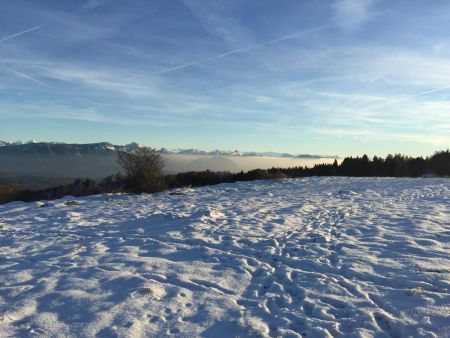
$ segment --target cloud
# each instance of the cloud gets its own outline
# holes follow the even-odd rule
[[[283,16],[283,24],[277,24],[276,11],[266,12],[267,20],[255,20],[243,1],[228,2],[187,0],[191,6],[173,21],[166,20],[162,11],[180,10],[179,5],[151,4],[145,14],[154,13],[154,19],[142,25],[143,6],[121,6],[110,1],[109,15],[101,18],[87,11],[52,11],[38,16],[33,22],[46,22],[52,29],[39,31],[39,44],[24,38],[24,43],[2,43],[0,70],[4,64],[8,72],[26,81],[4,76],[0,83],[4,95],[0,117],[8,112],[52,119],[66,119],[123,125],[175,126],[181,130],[208,123],[213,129],[223,126],[271,133],[296,140],[304,133],[324,139],[324,133],[352,140],[366,136],[372,141],[387,139],[411,144],[448,145],[450,132],[449,78],[450,62],[445,48],[438,45],[440,39],[414,40],[419,46],[428,45],[427,50],[415,48],[412,42],[402,44],[396,31],[382,40],[363,39],[347,32],[361,27],[376,15],[375,10],[388,10],[377,0],[333,0],[334,17],[328,26],[321,26],[324,16],[300,23],[293,10],[294,21]],[[41,28],[37,26],[1,39],[6,41]],[[84,8],[94,8],[106,3],[102,0],[90,0]],[[31,107],[4,105],[6,99],[12,102],[29,103]],[[259,18],[259,6],[249,6]],[[51,91],[30,84],[49,85]],[[383,26],[386,32],[392,32],[390,25]],[[409,32],[416,37],[416,32],[413,27]],[[310,24],[311,29],[299,30]]]
[[[82,7],[85,9],[93,9],[104,6],[110,2],[110,0],[87,0],[84,6]]]
[[[263,104],[269,104],[273,102],[273,101],[270,97],[262,95],[260,95],[255,98],[255,102]]]
[[[334,6],[335,12],[335,18],[337,23],[340,27],[346,30],[353,30],[358,28],[362,25],[369,19],[371,14],[370,12],[373,6],[374,0],[337,0]]]
[[[224,41],[227,46],[233,49],[236,45],[251,44],[254,39],[254,34],[246,26],[241,24],[236,13],[242,8],[242,1],[231,0],[227,0],[226,3],[220,0],[211,0],[207,1],[199,0],[182,0],[182,3],[186,6],[196,19],[198,24],[210,35]]]
[[[115,94],[119,94],[125,97],[134,98],[145,98],[154,97],[156,88],[155,84],[156,80],[150,81],[149,77],[133,72],[116,68],[94,68],[76,64],[47,62],[45,63],[28,64],[29,71],[35,74],[53,81],[59,81],[76,86],[64,92],[68,94],[74,94],[87,87],[91,92],[94,89]]]
[[[363,129],[355,130],[335,128],[318,128],[310,130],[315,133],[335,137],[342,137],[346,138],[348,137],[360,140],[376,142],[380,140],[380,135],[384,141],[401,142],[414,142],[439,147],[447,145],[450,141],[450,138],[444,134],[441,135],[405,132],[387,132],[385,131],[381,132],[370,129]]]

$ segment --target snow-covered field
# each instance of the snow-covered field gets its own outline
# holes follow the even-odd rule
[[[69,199],[40,203],[12,203],[0,207],[0,336],[33,336],[164,337],[169,336],[194,337],[450,337],[450,179],[392,179],[308,178],[299,180],[265,181],[230,184],[142,196],[104,195],[78,199],[79,204],[66,203]]]

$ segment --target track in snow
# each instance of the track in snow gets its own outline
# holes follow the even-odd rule
[[[390,179],[308,178],[295,180],[249,182],[180,190],[180,194],[161,193],[150,196],[104,195],[79,199],[79,205],[67,206],[63,200],[34,204],[13,203],[0,207],[0,335],[5,336],[156,336],[253,337],[257,336],[310,337],[450,337],[450,181],[445,179]]]

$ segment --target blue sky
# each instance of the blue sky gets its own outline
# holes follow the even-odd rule
[[[226,0],[121,1],[117,0],[62,1],[0,0],[0,139],[78,142],[110,141],[119,145],[133,141],[155,147],[211,148],[347,155],[401,153],[413,155],[426,155],[450,146],[450,1],[386,0]]]

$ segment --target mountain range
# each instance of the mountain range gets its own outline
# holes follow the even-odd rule
[[[32,140],[25,143],[18,141],[13,142],[7,141],[0,141],[0,147],[6,147],[13,152],[17,151],[21,152],[26,151],[36,152],[45,151],[52,153],[66,153],[71,152],[80,153],[118,151],[132,151],[139,147],[145,147],[135,142],[125,145],[114,145],[108,142],[104,142],[87,144],[70,144],[55,142],[39,142]],[[273,157],[288,158],[327,159],[331,159],[340,158],[337,156],[302,154],[296,154],[272,152],[260,152],[252,151],[248,152],[220,150],[216,149],[211,151],[207,151],[190,148],[187,149],[179,148],[172,149],[164,148],[157,150],[162,154],[194,155],[197,156],[227,156],[225,157],[246,156]]]
[[[87,178],[100,179],[120,171],[121,169],[117,161],[118,155],[120,151],[132,152],[142,146],[134,142],[126,145],[114,145],[108,142],[85,144],[71,144],[52,142],[42,142],[30,141],[26,143],[0,141],[0,176],[3,180],[7,180],[21,184],[29,188],[42,188],[54,185],[71,182],[75,178]],[[317,163],[332,162],[336,157],[312,155],[293,155],[285,153],[224,151],[217,150],[207,151],[192,149],[171,149],[163,148],[159,150],[164,163],[164,173],[171,174],[188,171],[201,171],[205,170],[237,172],[260,168],[300,166],[311,166]]]

